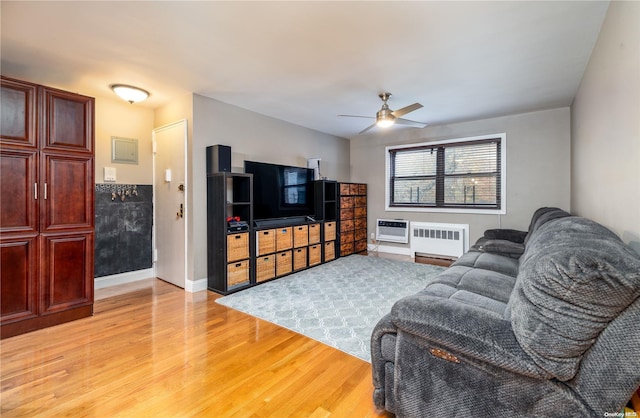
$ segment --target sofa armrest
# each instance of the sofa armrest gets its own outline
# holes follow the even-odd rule
[[[424,339],[439,346],[504,369],[516,373],[540,379],[547,379],[551,376],[536,365],[526,352],[524,352],[515,338],[510,321],[505,320],[496,313],[451,299],[426,294],[423,292],[401,299],[392,306],[391,319],[398,329]]]
[[[525,237],[527,236],[527,232],[518,230],[510,229],[489,229],[484,232],[484,237],[489,240],[504,240],[513,242],[518,243],[524,243]]]
[[[476,248],[480,251],[490,253],[507,256],[513,258],[519,258],[524,252],[525,248],[524,244],[518,243],[511,241],[499,239],[493,239],[489,240],[486,240]]]

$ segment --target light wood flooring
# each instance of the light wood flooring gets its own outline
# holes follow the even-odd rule
[[[151,279],[131,284],[96,290],[95,316],[0,341],[1,373],[0,412],[1,417],[69,416],[76,417],[193,417],[389,417],[375,409],[372,400],[371,365],[366,362],[291,331],[217,304],[217,295],[208,291],[188,293],[160,280]]]

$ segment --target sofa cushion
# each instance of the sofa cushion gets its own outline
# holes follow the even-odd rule
[[[518,272],[519,260],[501,255],[474,251],[471,251],[464,254],[454,262],[451,266],[463,266],[488,270],[514,277],[517,277]]]
[[[514,334],[522,347],[541,368],[560,380],[567,381],[575,375],[584,352],[591,346],[608,323],[636,299],[640,294],[640,257],[609,230],[591,220],[575,217],[566,217],[549,222],[542,226],[531,236],[527,246],[527,252],[536,256],[526,257],[521,263],[518,279],[509,303]]]

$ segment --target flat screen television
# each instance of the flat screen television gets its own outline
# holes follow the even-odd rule
[[[267,219],[314,215],[313,192],[313,185],[314,173],[313,169],[249,161],[245,161],[245,173],[253,173],[253,203],[254,219],[258,220]]]

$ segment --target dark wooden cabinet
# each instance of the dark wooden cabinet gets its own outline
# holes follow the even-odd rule
[[[339,183],[339,214],[338,218],[339,226],[340,256],[344,256],[356,253],[367,253],[367,185],[360,183]]]
[[[92,315],[93,310],[94,166],[94,98],[87,97],[22,81],[1,77],[0,171],[0,198],[3,207],[0,212],[1,294],[0,325],[2,338]]]

